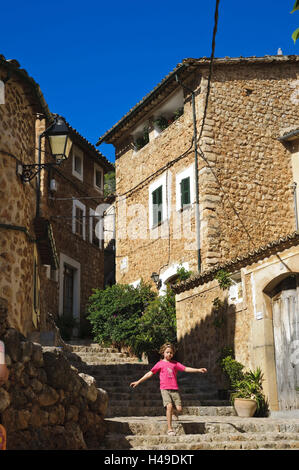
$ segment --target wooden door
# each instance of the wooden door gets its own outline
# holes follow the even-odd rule
[[[279,406],[280,410],[287,410],[299,408],[299,320],[298,297],[298,278],[294,277],[289,277],[280,283],[272,300],[273,304],[273,320],[276,368]]]

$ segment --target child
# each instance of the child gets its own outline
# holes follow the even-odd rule
[[[181,400],[178,389],[177,378],[177,371],[202,373],[206,373],[208,369],[202,368],[198,369],[187,367],[176,361],[172,360],[175,352],[174,348],[172,344],[167,343],[163,345],[159,351],[163,359],[156,363],[153,368],[137,381],[131,383],[130,386],[134,388],[151,377],[158,372],[160,373],[160,388],[164,407],[166,407],[166,414],[168,430],[168,435],[173,435],[175,434],[172,428],[172,417],[174,413],[177,417],[182,410]]]

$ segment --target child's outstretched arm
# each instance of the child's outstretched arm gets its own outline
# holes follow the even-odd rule
[[[207,369],[205,368],[196,368],[186,367],[185,370],[185,372],[198,373],[207,373]]]
[[[148,372],[142,377],[137,381],[131,383],[130,386],[130,387],[134,388],[140,384],[141,383],[152,377],[154,374],[150,371]]]

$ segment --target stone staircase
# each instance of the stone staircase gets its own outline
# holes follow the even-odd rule
[[[128,385],[149,371],[152,365],[111,348],[103,348],[95,344],[84,345],[70,344],[71,352],[67,352],[69,359],[78,370],[95,377],[98,387],[108,391],[109,404],[106,416],[107,434],[101,450],[200,450],[282,449],[299,449],[299,418],[290,419],[282,418],[240,418],[236,416],[234,408],[227,402],[218,400],[216,391],[210,382],[208,375],[179,373],[178,379],[183,403],[183,411],[178,421],[174,420],[175,436],[168,436],[165,413],[162,403],[159,387],[159,378],[155,376],[133,389]]]

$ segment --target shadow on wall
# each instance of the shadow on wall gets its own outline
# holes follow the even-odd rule
[[[219,360],[225,348],[229,348],[234,349],[235,330],[236,318],[236,309],[235,305],[229,305],[227,299],[220,300],[217,296],[212,303],[209,312],[205,304],[199,302],[196,307],[196,311],[206,310],[207,312],[204,318],[198,321],[194,327],[179,340],[178,345],[178,360],[189,366],[198,368],[203,367],[208,368],[209,381],[220,389],[227,387],[227,383],[219,365]]]

